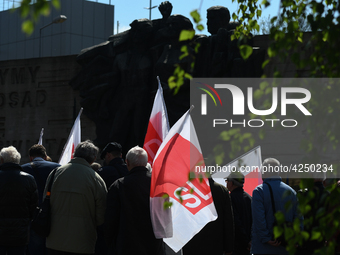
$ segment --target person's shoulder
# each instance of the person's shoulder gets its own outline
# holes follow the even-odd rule
[[[22,164],[21,166],[23,169],[26,168],[31,168],[32,167],[31,163],[24,163],[26,164]]]
[[[283,187],[286,191],[290,191],[291,192],[295,195],[296,195],[296,191],[291,187],[287,184],[283,182],[281,182],[281,187]]]
[[[35,180],[34,176],[24,171],[20,171],[20,175],[21,177],[29,179],[31,181],[35,181]]]

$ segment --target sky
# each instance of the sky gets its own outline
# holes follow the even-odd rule
[[[150,6],[150,0],[111,0],[111,4],[115,5],[115,22],[114,26],[115,34],[117,31],[117,21],[119,21],[119,33],[130,28],[129,25],[134,19],[149,18],[149,10],[143,8]],[[205,30],[201,33],[207,34],[206,25],[206,11],[209,7],[219,5],[227,7],[232,15],[232,13],[237,11],[238,7],[237,3],[232,3],[232,0],[169,0],[173,6],[172,14],[180,14],[187,17],[192,21],[189,13],[195,9],[199,9],[202,19],[202,23],[205,27]],[[275,16],[278,14],[279,4],[280,1],[276,0],[272,0],[271,5],[267,8],[263,10],[263,17],[271,16]],[[157,19],[162,17],[157,7],[152,10],[151,19]],[[152,0],[151,6],[159,5],[163,0]],[[103,0],[102,2],[106,1],[108,4],[107,0]]]
[[[129,24],[136,19],[149,18],[149,10],[144,8],[150,6],[150,0],[93,0],[91,1],[107,4],[115,5],[114,18],[114,34],[117,34],[117,20],[119,23],[118,31],[122,32],[130,28]],[[206,25],[206,11],[209,7],[219,5],[229,8],[230,13],[236,12],[238,5],[236,0],[232,4],[232,0],[169,0],[173,6],[172,14],[180,14],[189,18],[192,20],[189,13],[197,8],[201,14],[202,22],[206,29],[199,33],[207,34]],[[262,17],[275,16],[278,14],[279,5],[280,1],[276,0],[271,0],[271,5],[267,8],[263,9]],[[19,0],[0,0],[0,11],[14,1],[15,2],[19,2]],[[157,7],[152,10],[151,17],[153,19],[161,18],[161,15]],[[151,0],[151,6],[158,6],[163,0]]]

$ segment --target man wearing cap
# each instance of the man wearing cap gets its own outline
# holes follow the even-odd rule
[[[106,145],[101,154],[101,159],[105,160],[104,161],[103,167],[98,170],[99,175],[101,176],[104,181],[106,185],[107,189],[109,189],[113,182],[118,179],[128,174],[128,170],[127,167],[122,158],[122,147],[119,143],[113,142],[111,142]]]
[[[252,219],[251,202],[251,196],[244,191],[243,187],[244,181],[244,177],[242,173],[238,172],[233,172],[226,178],[226,182],[228,190],[230,191],[230,195],[232,203],[234,219],[235,229],[235,242],[233,254],[237,255],[244,254],[250,254],[251,234]]]

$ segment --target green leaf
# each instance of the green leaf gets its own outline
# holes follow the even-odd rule
[[[61,5],[60,6],[60,1],[58,0],[52,0],[52,4],[56,9],[60,9]]]
[[[193,18],[195,23],[199,23],[201,21],[201,17],[197,9],[193,11],[190,13],[190,14],[192,18]]]
[[[304,231],[301,232],[301,236],[302,236],[304,240],[308,240],[310,236],[308,232]]]
[[[262,69],[264,69],[266,65],[270,62],[270,59],[265,60],[262,64]]]
[[[262,10],[257,10],[257,18],[259,18],[262,14]]]
[[[274,226],[273,230],[274,236],[275,239],[279,237],[283,234],[283,228],[278,226]]]
[[[29,35],[31,35],[33,33],[34,29],[34,25],[32,21],[31,20],[27,20],[23,22],[22,25],[22,31]]]
[[[285,215],[281,212],[280,211],[276,213],[275,214],[276,219],[279,224],[283,224],[285,221]]]
[[[238,48],[240,48],[240,53],[242,57],[244,60],[248,59],[251,54],[252,54],[253,50],[253,48],[251,46],[247,45],[242,45]]]
[[[316,240],[320,238],[321,236],[321,232],[317,231],[312,231],[312,235],[311,240]]]
[[[271,47],[268,47],[268,48],[267,52],[269,57],[271,58],[275,56],[276,55],[274,51]]]
[[[168,194],[164,194],[163,193],[162,198],[167,199],[165,198],[169,198],[169,195]]]
[[[237,20],[237,16],[234,12],[232,15],[233,20]]]
[[[196,26],[196,29],[200,31],[203,31],[204,30],[204,26],[201,24],[200,24]]]
[[[194,38],[195,32],[194,30],[182,30],[180,34],[179,41],[193,40],[192,39]]]
[[[168,201],[164,202],[163,207],[164,210],[169,209],[172,205],[174,203],[170,202],[166,202]]]
[[[267,81],[264,81],[260,83],[260,89],[263,90],[270,85],[268,83]]]

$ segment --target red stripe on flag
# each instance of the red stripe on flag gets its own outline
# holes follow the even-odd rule
[[[157,132],[157,130],[161,132],[162,128],[162,116],[161,112],[158,112],[155,116],[150,119],[148,126],[147,133],[145,137],[143,149],[145,149],[148,155],[148,163],[152,166],[153,161],[160,146],[162,142],[162,138],[159,136],[159,132]]]
[[[175,192],[182,189],[182,193],[181,194],[183,201],[182,205],[194,215],[206,206],[213,202],[209,185],[205,179],[202,183],[196,178],[190,182],[188,181],[190,172],[195,172],[195,165],[203,165],[203,156],[192,143],[176,133],[169,141],[162,150],[155,161],[153,169],[150,193],[150,197],[160,197],[166,194],[179,202],[181,202]]]
[[[75,147],[74,144],[75,143],[72,143],[72,147],[71,158],[72,160],[75,148],[73,147]]]
[[[244,189],[244,191],[248,193],[251,197],[253,191],[258,185],[262,183],[262,179],[260,176],[260,174],[258,168],[255,169],[255,170],[249,173],[245,176]]]

